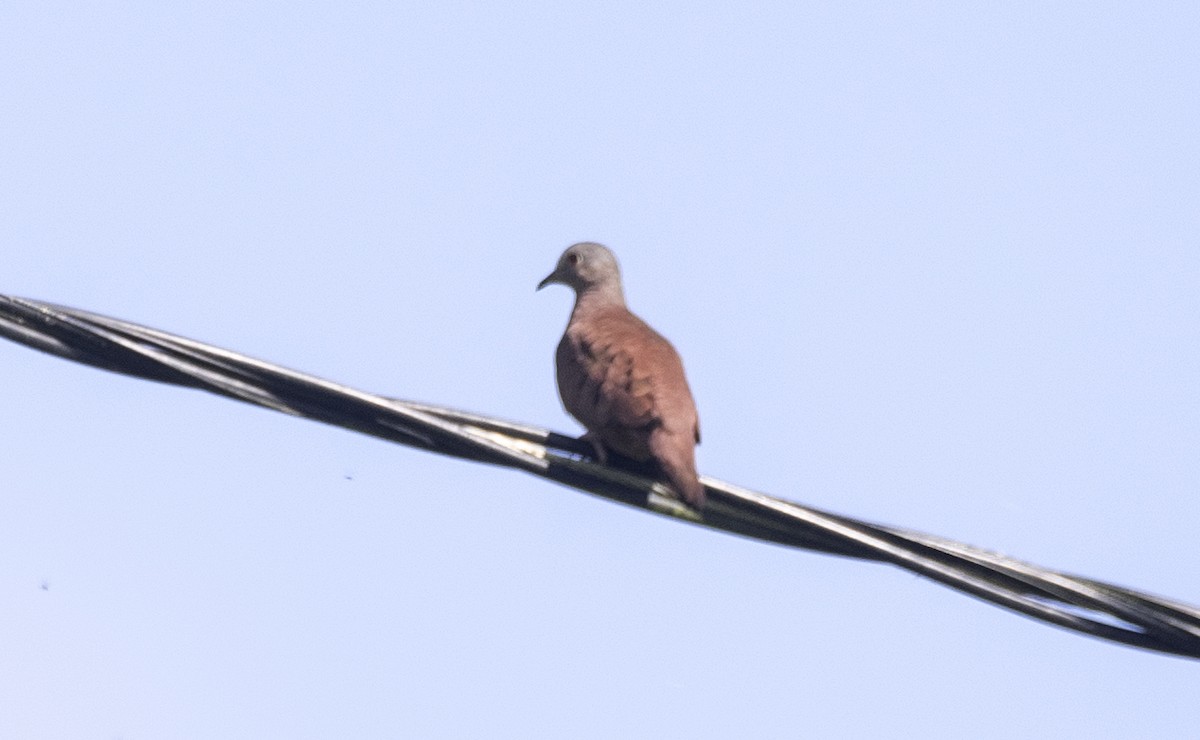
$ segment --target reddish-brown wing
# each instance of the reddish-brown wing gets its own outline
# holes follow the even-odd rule
[[[558,347],[556,358],[559,389],[565,408],[586,427],[594,439],[607,448],[637,460],[655,459],[675,488],[694,506],[703,500],[703,489],[697,480],[693,448],[699,440],[698,416],[679,356],[667,340],[622,306],[611,306],[573,320]]]

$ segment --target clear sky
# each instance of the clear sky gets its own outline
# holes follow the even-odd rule
[[[0,292],[65,303],[197,338],[368,390],[577,431],[558,403],[550,360],[571,303],[567,289],[533,290],[567,244],[586,239],[608,243],[622,260],[630,304],[680,348],[701,410],[703,473],[839,512],[964,540],[1047,565],[1200,604],[1200,11],[1195,3],[787,3],[768,4],[361,3],[40,2],[0,6]],[[1197,731],[1200,664],[1107,644],[1042,625],[894,569],[778,548],[648,516],[515,472],[449,460],[200,393],[116,376],[0,343],[0,737],[25,738],[1189,737]]]

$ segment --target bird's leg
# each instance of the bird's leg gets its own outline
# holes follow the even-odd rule
[[[601,443],[597,436],[592,434],[590,431],[580,437],[580,441],[585,441],[592,445],[595,452],[596,459],[602,464],[608,465],[608,455],[606,450]]]

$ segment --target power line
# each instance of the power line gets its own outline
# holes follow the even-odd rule
[[[992,603],[1060,627],[1140,648],[1200,659],[1200,609],[1111,584],[1062,573],[948,539],[833,514],[705,477],[708,503],[700,513],[676,501],[660,483],[635,466],[600,465],[591,458],[591,445],[549,430],[442,407],[374,395],[171,334],[92,313],[31,300],[0,295],[0,335],[60,357],[141,378],[198,388],[264,407],[342,427],[439,454],[515,468],[625,504],[703,526],[782,545],[836,555],[893,564]]]

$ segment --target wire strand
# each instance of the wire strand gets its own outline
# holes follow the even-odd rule
[[[518,469],[618,502],[739,536],[827,554],[892,564],[999,606],[1066,629],[1139,648],[1200,659],[1200,609],[1111,584],[1058,572],[945,538],[841,516],[704,477],[708,503],[700,513],[675,500],[662,485],[639,468],[596,462],[589,444],[546,429],[469,412],[371,394],[162,331],[84,311],[26,299],[0,296],[0,336],[63,358],[144,379],[202,389],[248,403],[342,427],[439,454]]]

